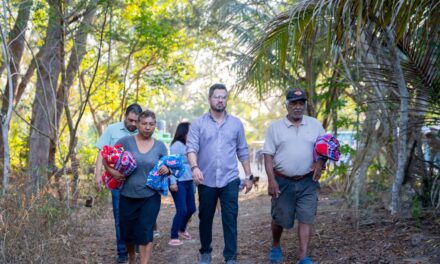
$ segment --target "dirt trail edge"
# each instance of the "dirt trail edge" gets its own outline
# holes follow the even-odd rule
[[[311,254],[312,258],[322,264],[329,263],[440,263],[440,225],[438,218],[426,216],[418,220],[410,219],[401,220],[391,219],[388,213],[381,207],[360,212],[360,221],[355,221],[354,214],[351,210],[343,209],[341,200],[330,193],[321,192],[319,206],[314,235],[311,245]],[[261,185],[259,190],[246,195],[240,194],[240,198],[238,226],[238,263],[243,264],[251,264],[268,263],[268,252],[271,244],[270,217],[270,199],[266,194],[266,187]],[[162,199],[162,205],[158,221],[161,236],[154,241],[153,256],[151,260],[152,264],[172,263],[179,264],[192,264],[198,261],[200,244],[198,234],[198,217],[196,213],[193,217],[188,230],[193,236],[193,240],[185,241],[182,246],[172,247],[168,245],[170,226],[175,210],[170,198]],[[90,237],[83,238],[88,245],[86,249],[91,257],[90,263],[115,263],[114,230],[110,204],[108,212],[103,218],[90,223]],[[282,238],[282,246],[285,257],[285,263],[296,263],[298,242],[295,228],[285,231]],[[214,220],[213,237],[213,264],[222,263],[223,238],[221,220],[221,216],[216,216]]]

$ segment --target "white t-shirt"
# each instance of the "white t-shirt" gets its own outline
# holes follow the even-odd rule
[[[277,171],[287,176],[295,176],[304,175],[310,172],[310,169],[313,163],[313,155],[314,145],[318,136],[325,134],[325,131],[320,122],[315,118],[304,115],[300,125],[296,127],[285,117],[282,119],[272,122],[267,131],[263,149],[263,153],[273,156],[273,168]]]

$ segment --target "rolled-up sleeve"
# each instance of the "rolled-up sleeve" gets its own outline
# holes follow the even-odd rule
[[[322,125],[320,123],[319,126],[319,135],[321,136],[325,134],[326,133]]]
[[[186,146],[186,153],[196,153],[196,155],[199,151],[199,146],[200,128],[200,124],[197,119],[196,121],[195,121],[191,124],[187,139]]]
[[[240,121],[239,124],[238,134],[237,141],[237,156],[240,161],[245,161],[249,159],[248,146],[246,140],[243,124]]]
[[[101,136],[98,141],[95,145],[100,151],[104,146],[105,145],[109,145],[110,143],[110,139],[111,135],[110,130],[108,127]]]
[[[272,156],[274,156],[276,151],[276,147],[274,137],[273,128],[273,124],[271,124],[268,129],[266,133],[265,140],[262,152],[264,154],[268,154]]]

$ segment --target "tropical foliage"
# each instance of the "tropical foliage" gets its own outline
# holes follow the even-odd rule
[[[356,145],[344,146],[344,152],[351,157],[329,174],[326,182],[334,181],[354,207],[362,206],[364,190],[373,183],[392,193],[392,212],[398,212],[402,185],[426,206],[440,206],[438,170],[433,160],[438,137],[435,131],[430,134],[422,131],[422,127],[437,126],[439,121],[439,9],[437,1],[352,1],[348,0],[256,1],[224,0],[202,1],[140,1],[120,0],[98,1],[27,1],[3,1],[1,26],[3,50],[0,71],[3,85],[2,110],[2,184],[4,193],[8,190],[9,180],[25,171],[29,176],[29,192],[35,194],[44,186],[57,185],[64,180],[75,195],[81,174],[91,173],[95,152],[93,144],[108,123],[122,119],[124,108],[134,101],[157,112],[160,119],[167,120],[170,133],[180,120],[189,120],[206,111],[206,92],[196,88],[207,86],[207,82],[237,79],[228,109],[240,114],[247,128],[250,141],[261,142],[268,122],[285,114],[280,98],[289,87],[305,88],[309,99],[307,106],[308,114],[319,118],[327,129],[337,133],[345,129],[356,134]],[[230,64],[237,75],[216,76]]]
[[[243,82],[241,89],[255,90],[260,96],[278,90],[284,90],[290,85],[305,88],[310,98],[308,108],[309,114],[322,116],[325,125],[330,125],[336,133],[340,123],[338,112],[348,102],[340,97],[349,98],[355,102],[358,121],[362,122],[359,135],[360,145],[354,160],[352,169],[345,183],[353,205],[358,207],[368,169],[375,160],[385,157],[385,165],[381,170],[387,174],[392,191],[391,209],[394,214],[398,211],[399,191],[403,183],[410,183],[425,205],[438,202],[428,200],[425,193],[439,181],[428,162],[418,163],[423,157],[421,127],[438,124],[439,120],[440,74],[440,46],[437,33],[440,27],[438,2],[434,1],[314,1],[303,0],[291,5],[286,11],[278,13],[266,26],[264,32],[241,61],[240,71]],[[430,193],[437,198],[438,194]]]

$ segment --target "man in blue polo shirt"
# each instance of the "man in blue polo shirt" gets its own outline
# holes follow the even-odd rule
[[[142,108],[137,104],[132,104],[126,109],[124,121],[110,124],[101,136],[96,144],[96,146],[100,152],[104,145],[112,146],[121,138],[138,133],[137,132],[136,123],[139,115],[142,111]],[[125,244],[121,239],[119,227],[119,202],[120,190],[112,190],[112,202],[115,225],[117,249],[117,255],[118,253],[117,262],[120,263],[124,263],[128,261],[128,256]],[[99,191],[102,184],[101,176],[103,171],[102,156],[98,153],[95,165],[95,188]]]

